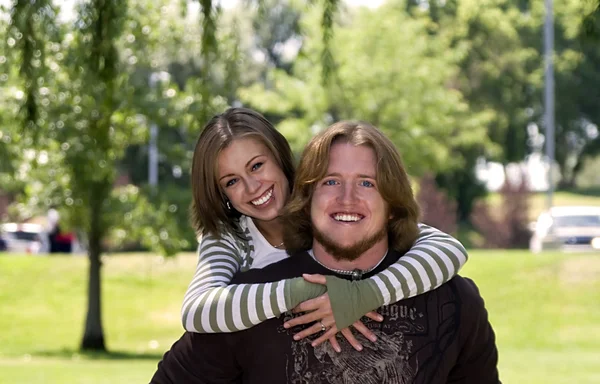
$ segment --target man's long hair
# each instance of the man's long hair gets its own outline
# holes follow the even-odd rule
[[[409,179],[399,153],[392,142],[378,129],[365,122],[342,121],[332,125],[312,139],[303,152],[296,174],[293,192],[283,214],[284,240],[288,254],[309,249],[313,246],[313,232],[310,214],[310,205],[317,183],[326,176],[328,167],[331,146],[335,143],[347,143],[357,146],[365,145],[373,149],[377,160],[377,173],[376,178],[378,189],[382,197],[389,205],[390,218],[388,222],[388,234],[391,248],[403,253],[411,247],[418,235],[418,222],[420,211],[413,194]]]

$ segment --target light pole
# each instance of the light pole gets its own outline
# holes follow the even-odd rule
[[[545,7],[546,13],[544,27],[544,47],[545,69],[545,91],[544,104],[546,143],[546,155],[549,166],[547,178],[548,182],[547,208],[550,209],[553,203],[553,193],[554,189],[552,173],[555,155],[555,103],[554,80],[553,65],[554,43],[553,6],[553,0],[545,0]]]

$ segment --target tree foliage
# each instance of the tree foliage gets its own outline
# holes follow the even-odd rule
[[[335,60],[335,69],[329,82],[324,85],[319,79],[319,65],[322,43],[320,39],[321,27],[318,16],[314,14],[304,20],[305,33],[301,54],[296,60],[291,74],[276,69],[272,70],[267,84],[255,84],[239,92],[243,101],[259,110],[283,117],[278,126],[298,152],[315,132],[340,119],[357,119],[369,121],[384,130],[398,145],[412,173],[420,176],[425,170],[461,166],[463,158],[452,150],[462,143],[473,142],[485,143],[484,115],[472,113],[460,94],[447,86],[457,71],[456,54],[448,50],[448,41],[431,38],[426,32],[426,22],[408,18],[402,7],[389,5],[376,10],[345,14],[345,22],[335,28],[332,43],[332,53]]]

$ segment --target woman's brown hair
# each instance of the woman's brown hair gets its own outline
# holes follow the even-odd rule
[[[284,229],[284,242],[289,253],[311,249],[313,242],[312,224],[310,214],[310,206],[316,183],[326,176],[331,145],[335,143],[349,143],[355,146],[366,145],[374,150],[377,161],[377,172],[376,179],[379,191],[383,199],[389,204],[390,218],[388,225],[388,232],[391,248],[403,253],[412,246],[418,235],[418,222],[420,211],[413,194],[409,179],[399,153],[392,142],[379,130],[370,124],[362,122],[342,121],[334,124],[313,138],[304,150],[296,174],[294,188],[283,217]]]
[[[222,230],[236,231],[236,221],[240,216],[239,212],[227,207],[226,198],[218,184],[217,175],[218,154],[235,139],[252,137],[258,139],[269,149],[288,180],[291,191],[293,186],[294,170],[293,155],[287,140],[266,118],[256,111],[245,108],[229,108],[224,113],[214,116],[206,125],[197,141],[193,157],[191,174],[192,194],[193,199],[190,210],[191,222],[198,236],[210,233],[218,236]]]

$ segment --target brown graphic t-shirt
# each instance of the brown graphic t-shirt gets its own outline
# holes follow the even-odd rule
[[[313,339],[294,341],[292,337],[301,328],[285,329],[282,324],[294,315],[290,314],[266,321],[248,330],[229,334],[205,334],[185,333],[164,356],[151,383],[219,383],[362,384],[379,383],[402,384],[406,383],[425,384],[443,383],[480,384],[498,384],[497,353],[494,336],[482,299],[474,283],[470,280],[458,276],[437,289],[378,309],[385,321],[379,323],[366,318],[361,319],[379,338],[374,344],[354,331],[364,348],[360,352],[353,349],[343,336],[337,336],[343,351],[336,353],[328,342],[314,348],[310,344]],[[332,274],[314,261],[310,255],[303,253],[264,268],[238,274],[232,283],[236,284],[275,281],[308,273]],[[401,256],[390,251],[378,268],[362,278],[375,274],[391,265]]]

